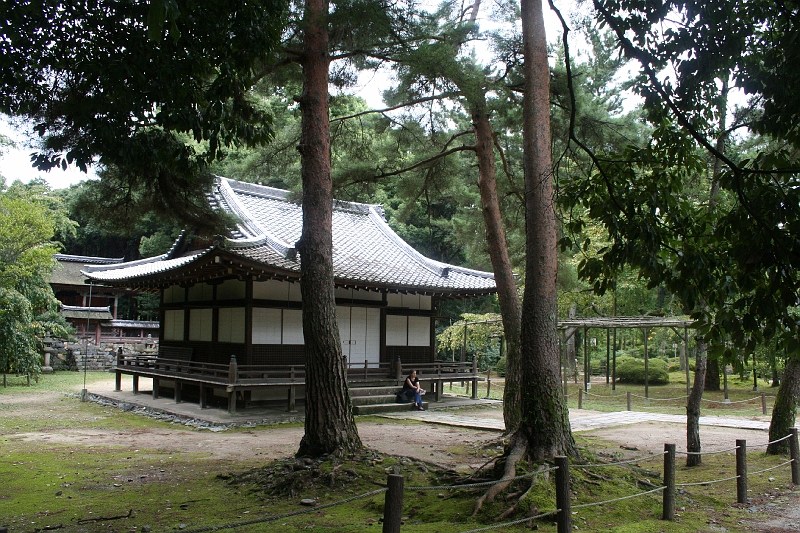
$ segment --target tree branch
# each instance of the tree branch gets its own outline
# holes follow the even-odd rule
[[[330,122],[343,121],[374,113],[384,113],[402,108],[411,106],[448,97],[456,96],[460,93],[442,93],[444,94],[421,98],[393,106],[381,109],[376,109],[364,111],[350,115],[340,117],[332,118]]]
[[[561,13],[555,5],[552,0],[548,0],[551,8],[556,14],[560,21],[563,29],[563,35],[562,39],[565,53],[565,65],[570,102],[569,139],[572,141],[588,155],[604,180],[610,198],[619,211],[625,214],[630,221],[634,218],[625,210],[616,197],[614,188],[609,177],[602,166],[600,161],[589,147],[579,140],[575,133],[576,111],[576,105],[575,91],[573,82],[568,38],[568,34],[570,30]]]
[[[459,146],[449,150],[443,151],[436,155],[421,161],[409,167],[388,173],[383,173],[375,177],[381,178],[395,176],[415,169],[448,156],[454,153],[465,151],[475,151],[475,146]]]

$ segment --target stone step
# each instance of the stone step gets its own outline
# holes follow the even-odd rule
[[[377,395],[359,396],[351,397],[351,400],[354,406],[370,405],[390,403],[396,403],[396,394],[375,394]]]
[[[350,387],[348,388],[351,398],[367,396],[382,395],[394,395],[401,390],[402,387],[398,386],[360,386],[356,387]]]
[[[409,411],[413,410],[413,403],[381,403],[383,404],[361,405],[354,405],[353,410],[355,415],[365,415],[378,414],[390,412],[396,412]],[[428,403],[423,401],[423,406],[426,410],[428,407]]]

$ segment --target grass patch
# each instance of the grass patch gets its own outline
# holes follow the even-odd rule
[[[0,395],[14,395],[37,394],[43,392],[65,392],[80,391],[85,380],[87,385],[101,381],[109,380],[114,375],[106,372],[87,372],[59,371],[52,374],[41,374],[37,380],[31,379],[31,385],[28,386],[27,376],[13,375],[5,375],[6,387],[0,381]]]

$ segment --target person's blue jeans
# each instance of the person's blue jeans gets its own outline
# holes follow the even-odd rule
[[[413,389],[405,389],[402,393],[403,396],[408,402],[411,397],[417,406],[422,406],[422,401],[420,393]]]

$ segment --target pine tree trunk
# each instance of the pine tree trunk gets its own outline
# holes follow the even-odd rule
[[[790,428],[794,427],[796,420],[796,412],[800,398],[800,354],[794,354],[787,358],[783,379],[778,390],[774,404],[769,433],[769,440],[774,441],[782,438],[789,434]],[[788,453],[789,449],[788,439],[777,443],[769,445],[767,449],[767,454],[779,454]]]
[[[707,368],[704,389],[705,387],[705,391],[721,391],[719,358],[707,359]]]
[[[520,346],[521,324],[521,303],[513,273],[498,199],[493,146],[493,134],[484,102],[470,102],[476,141],[476,151],[480,175],[479,185],[489,253],[492,263],[506,342],[506,377],[504,393],[504,420],[507,433],[513,433],[519,425],[521,418],[520,389]]]
[[[303,227],[301,239],[297,246],[301,256],[301,288],[306,361],[306,395],[305,434],[301,441],[298,455],[316,457],[326,454],[343,454],[361,447],[347,388],[344,362],[335,314],[332,250],[332,188],[330,158],[330,136],[328,102],[328,71],[329,65],[327,19],[328,0],[307,0],[305,10],[305,27],[303,57],[303,92],[300,99],[302,132],[299,149],[302,157],[303,207]]]
[[[687,466],[698,466],[703,462],[700,453],[701,449],[699,421],[702,396],[704,387],[707,363],[707,347],[704,341],[698,341],[696,348],[697,350],[695,372],[693,384],[687,403],[687,451],[696,453],[687,455]]]
[[[578,455],[570,427],[567,408],[560,386],[557,322],[557,241],[550,140],[550,73],[541,0],[522,0],[521,6],[524,60],[523,137],[524,148],[523,161],[525,181],[526,230],[526,280],[522,312],[522,337],[521,379],[522,422],[515,436],[526,440],[528,459],[539,461],[563,454]]]

